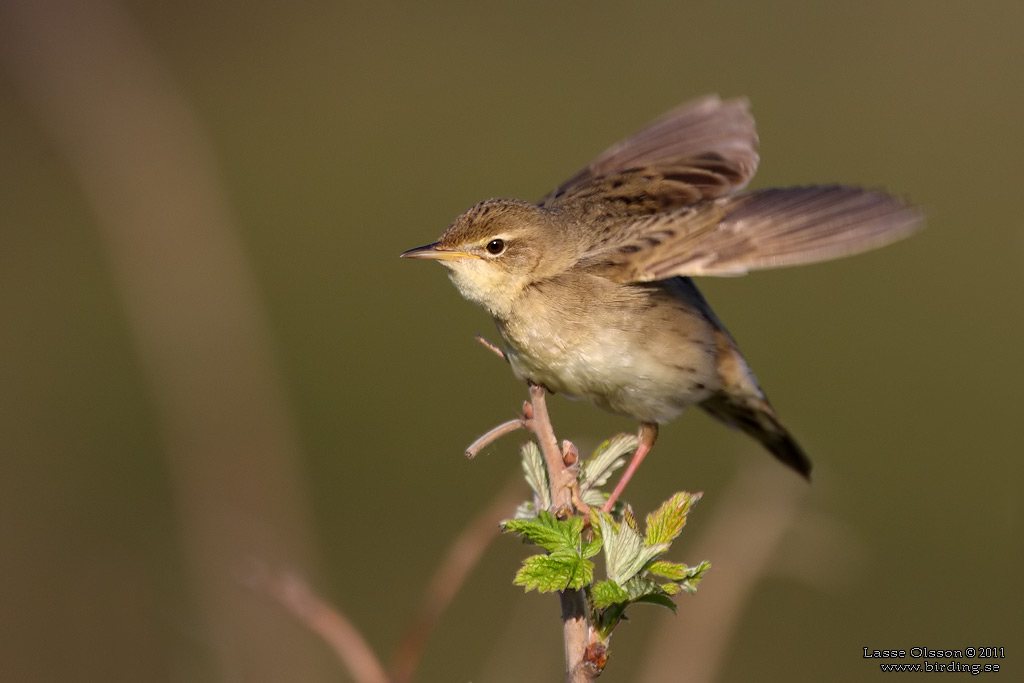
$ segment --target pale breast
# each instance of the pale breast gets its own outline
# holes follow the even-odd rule
[[[668,283],[620,284],[592,275],[572,273],[526,287],[509,317],[496,323],[507,343],[511,367],[519,378],[543,385],[553,391],[588,400],[609,411],[647,422],[666,422],[677,416],[686,406],[703,400],[722,385],[716,368],[717,352],[714,336],[714,321],[703,312],[703,299],[687,297],[687,290]]]

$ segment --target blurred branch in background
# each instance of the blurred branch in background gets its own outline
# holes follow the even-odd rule
[[[522,498],[523,486],[519,478],[515,476],[498,492],[485,509],[476,515],[453,541],[426,588],[419,611],[414,615],[399,641],[391,661],[391,676],[394,683],[407,683],[412,680],[424,649],[440,618],[457,594],[491,542],[498,537],[500,522],[510,516]]]
[[[425,646],[444,612],[457,594],[491,542],[498,536],[499,523],[514,511],[521,498],[522,487],[517,478],[510,481],[492,500],[488,506],[478,513],[452,542],[426,588],[420,609],[412,618],[399,641],[392,659],[390,674],[385,671],[379,659],[359,631],[348,618],[318,595],[304,582],[293,574],[275,572],[261,562],[243,577],[243,583],[252,590],[275,601],[303,625],[329,645],[343,665],[358,683],[407,683],[413,680]]]
[[[835,521],[801,512],[809,490],[805,483],[768,461],[751,458],[735,478],[693,553],[721,558],[714,580],[703,585],[698,598],[688,600],[682,614],[662,619],[637,680],[684,680],[694,683],[718,681],[728,646],[756,587],[767,578],[784,576],[827,590],[850,579],[862,548],[849,529]],[[248,588],[278,603],[310,631],[325,641],[358,683],[407,683],[414,679],[422,653],[439,620],[497,533],[499,523],[519,501],[521,485],[514,479],[456,536],[430,581],[418,614],[413,617],[396,647],[389,674],[356,627],[346,617],[292,573],[276,573],[261,563],[243,578]]]
[[[298,576],[288,573],[278,574],[265,565],[257,564],[243,578],[243,583],[252,590],[271,599],[285,609],[298,621],[327,644],[357,683],[389,683],[390,679],[378,658],[357,627],[345,616],[317,594]]]
[[[637,681],[683,680],[693,683],[703,683],[720,679],[727,649],[756,588],[768,577],[782,574],[827,588],[848,578],[840,569],[852,565],[850,554],[859,551],[856,539],[844,528],[825,519],[808,522],[803,504],[810,491],[806,483],[771,461],[750,457],[724,493],[703,535],[696,543],[693,556],[714,558],[715,568],[708,580],[703,583],[697,599],[689,601],[678,616],[665,618],[656,630]],[[780,563],[783,545],[794,562]],[[797,544],[788,543],[795,536]]]
[[[103,239],[157,411],[176,496],[181,539],[203,625],[202,643],[211,649],[219,680],[314,680],[313,672],[288,665],[287,651],[304,635],[258,615],[260,607],[231,580],[237,558],[253,556],[314,570],[304,493],[297,470],[298,442],[275,366],[268,324],[203,129],[189,103],[129,15],[111,2],[91,0],[84,2],[16,2],[0,4],[0,57],[54,146],[82,186]]]

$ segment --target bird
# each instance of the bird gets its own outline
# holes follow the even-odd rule
[[[490,313],[503,341],[503,352],[517,378],[551,391],[586,400],[607,411],[638,421],[639,446],[603,509],[609,511],[656,442],[659,428],[693,405],[760,442],[776,458],[809,480],[812,462],[780,420],[735,341],[691,279],[700,276],[738,276],[754,270],[818,262],[868,251],[908,236],[922,225],[922,212],[901,199],[879,190],[836,184],[746,190],[759,164],[758,139],[748,100],[710,95],[683,104],[604,152],[538,202],[504,198],[482,200],[455,219],[436,242],[401,253],[402,258],[434,260],[441,264],[462,296]]]

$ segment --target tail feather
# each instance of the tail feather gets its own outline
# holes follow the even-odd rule
[[[764,400],[751,397],[734,397],[724,392],[719,392],[700,404],[705,411],[728,426],[738,429],[757,440],[779,460],[793,469],[809,480],[812,465],[810,460],[785,427],[781,424],[770,405]]]

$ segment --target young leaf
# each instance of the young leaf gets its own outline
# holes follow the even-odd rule
[[[646,544],[651,545],[670,543],[678,536],[685,524],[690,507],[700,499],[701,493],[692,494],[680,492],[668,500],[657,510],[648,516],[646,522]]]
[[[662,584],[662,588],[669,594],[675,594],[680,588],[689,592],[694,592],[704,574],[710,566],[710,562],[704,561],[694,567],[688,567],[684,564],[667,562],[658,560],[651,563],[645,568],[647,572],[653,575],[669,579],[671,583]]]
[[[627,504],[621,516],[623,523],[627,525],[636,532],[639,533],[639,526],[633,511],[632,507]]]
[[[546,510],[551,508],[551,500],[547,470],[539,448],[535,442],[529,441],[523,445],[521,450],[522,466],[527,482],[533,491],[539,507]]]
[[[601,640],[607,641],[615,627],[622,618],[629,603],[620,602],[613,603],[604,609],[598,610],[594,616],[594,625]]]
[[[646,545],[637,531],[627,523],[616,524],[610,516],[602,511],[597,511],[594,516],[597,522],[594,526],[599,530],[603,543],[608,578],[622,586],[643,569],[646,564],[669,548],[669,544]]]
[[[690,568],[683,564],[670,562],[661,560],[657,560],[649,563],[645,570],[649,573],[675,581],[685,579],[690,577]]]
[[[677,611],[677,607],[675,603],[671,598],[664,594],[650,594],[637,599],[635,602],[640,603],[647,603],[659,605],[668,608],[674,613]]]
[[[603,506],[609,495],[595,488],[591,488],[581,492],[581,498],[585,504],[592,508],[599,508]]]
[[[526,591],[535,590],[542,592],[560,591],[568,588],[579,589],[593,580],[593,563],[582,558],[576,552],[564,550],[545,555],[536,555],[527,558],[514,578],[514,584],[524,587]]]
[[[665,591],[652,579],[641,576],[635,576],[627,582],[623,587],[629,598],[630,602],[634,602],[642,598],[650,595],[661,594]]]
[[[581,549],[581,556],[585,558],[589,558],[594,556],[602,549],[603,541],[599,535],[595,534],[593,539],[588,542],[584,543]]]
[[[621,434],[601,444],[589,460],[584,464],[578,479],[580,491],[585,494],[591,489],[605,484],[615,470],[625,464],[625,457],[635,451],[639,443],[638,438],[634,435]]]
[[[691,593],[695,592],[706,571],[710,568],[711,564],[706,560],[693,567],[688,568],[687,572],[687,576],[682,579],[675,580],[675,584],[680,586],[685,591]]]
[[[608,608],[611,604],[626,602],[630,599],[626,591],[613,581],[609,580],[605,580],[594,585],[592,592],[592,598],[594,607],[601,609]]]
[[[541,511],[537,517],[527,520],[515,519],[504,522],[502,527],[507,531],[513,532],[522,536],[527,540],[553,553],[560,551],[570,551],[578,554],[582,544],[583,517],[571,517],[566,520],[559,520],[547,511]]]

